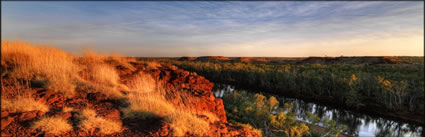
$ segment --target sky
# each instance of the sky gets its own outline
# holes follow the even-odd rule
[[[69,2],[22,2],[1,1],[1,40],[18,40],[34,44],[50,45],[79,55],[83,49],[90,49],[105,53],[119,53],[127,56],[150,57],[207,56],[241,56],[274,57],[336,56],[424,56],[424,1],[359,1],[355,2],[343,1],[312,1],[308,2],[296,1],[276,1],[254,2],[221,1],[171,2],[150,2],[146,1],[138,2],[112,2],[108,1],[86,2],[79,1]]]

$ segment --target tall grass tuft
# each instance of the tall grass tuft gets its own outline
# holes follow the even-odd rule
[[[86,131],[88,131],[94,129],[99,129],[100,133],[105,134],[109,134],[116,133],[121,131],[121,124],[122,123],[111,120],[96,116],[97,115],[95,110],[89,109],[86,109],[82,110],[82,119],[81,125],[79,125],[80,128]]]
[[[20,112],[35,111],[48,112],[49,110],[49,109],[48,105],[44,104],[44,102],[38,101],[31,97],[18,97],[14,99],[1,99],[1,110],[7,110],[13,112]]]
[[[38,121],[34,122],[31,128],[36,129],[40,129],[40,130],[49,134],[52,134],[56,136],[67,132],[72,130],[72,128],[71,124],[68,123],[67,120],[62,117],[44,117]]]
[[[126,84],[127,84],[130,90],[129,94],[127,95],[130,103],[130,107],[122,109],[123,114],[124,112],[124,117],[129,118],[145,119],[152,117],[161,117],[169,122],[175,136],[182,136],[187,133],[192,134],[199,136],[206,135],[209,129],[209,121],[216,122],[218,119],[214,114],[197,110],[192,108],[187,107],[184,101],[179,99],[170,100],[172,94],[173,95],[180,96],[179,92],[166,92],[161,83],[156,81],[149,75],[143,73],[139,73],[139,74],[128,80]],[[208,121],[197,117],[197,115],[203,115],[208,117]],[[187,96],[189,100],[190,100],[190,96]]]
[[[29,81],[33,80],[36,76],[45,77],[49,80],[49,86],[48,88],[58,92],[62,92],[65,95],[70,97],[74,95],[75,86],[72,81],[79,75],[76,75],[80,69],[73,61],[75,57],[73,55],[69,54],[64,51],[53,48],[46,46],[33,46],[29,44],[21,42],[11,41],[1,41],[2,66],[8,69],[12,69],[11,73],[11,77],[24,80]]]
[[[119,82],[120,78],[114,65],[108,63],[108,59],[111,59],[105,55],[97,53],[90,51],[86,51],[82,57],[78,59],[79,64],[83,67],[82,71],[80,74],[84,80],[84,84],[86,87],[87,92],[100,92],[106,95],[110,98],[117,98],[124,97],[120,90],[127,90],[127,87]],[[119,57],[115,57],[116,59]]]

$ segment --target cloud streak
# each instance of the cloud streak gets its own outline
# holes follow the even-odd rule
[[[407,52],[402,53],[395,50],[390,50],[384,55],[423,55],[423,40],[419,43],[418,35],[423,37],[424,11],[423,2],[103,2],[59,2],[55,3],[31,2],[3,2],[2,13],[2,39],[23,40],[35,43],[42,43],[55,45],[60,48],[75,51],[81,47],[88,46],[108,52],[119,52],[131,56],[182,56],[189,55],[193,56],[210,55],[239,56],[280,56],[341,55],[375,55],[367,51],[376,51],[380,48],[384,48],[383,44],[388,44],[386,48],[401,49],[405,48]],[[319,53],[310,50],[329,48],[342,49],[340,53],[323,51]],[[409,47],[399,41],[394,43],[389,42],[401,38],[411,45]],[[352,42],[347,45],[344,41]],[[357,53],[353,53],[353,47]]]

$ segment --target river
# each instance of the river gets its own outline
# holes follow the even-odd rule
[[[416,124],[400,122],[388,119],[381,117],[368,115],[357,112],[335,108],[329,106],[318,104],[311,102],[306,102],[302,100],[293,98],[288,98],[283,96],[279,96],[267,93],[263,93],[258,91],[251,91],[242,89],[238,89],[233,86],[229,85],[221,84],[215,84],[213,91],[214,95],[220,98],[226,95],[232,95],[235,90],[239,92],[246,92],[249,94],[261,93],[267,96],[275,96],[280,102],[282,104],[286,103],[294,105],[293,111],[295,111],[297,115],[297,119],[301,121],[307,121],[302,118],[306,113],[306,112],[310,112],[322,118],[327,117],[337,122],[337,124],[343,124],[348,127],[344,133],[352,136],[369,137],[375,137],[373,136],[382,137],[416,137],[423,136],[423,126]],[[226,105],[226,102],[223,103]]]

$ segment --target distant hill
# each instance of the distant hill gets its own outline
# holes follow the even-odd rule
[[[309,57],[305,59],[299,61],[297,64],[412,64],[410,63],[405,61],[399,60],[395,58],[389,57],[374,57],[370,56],[372,57]]]

